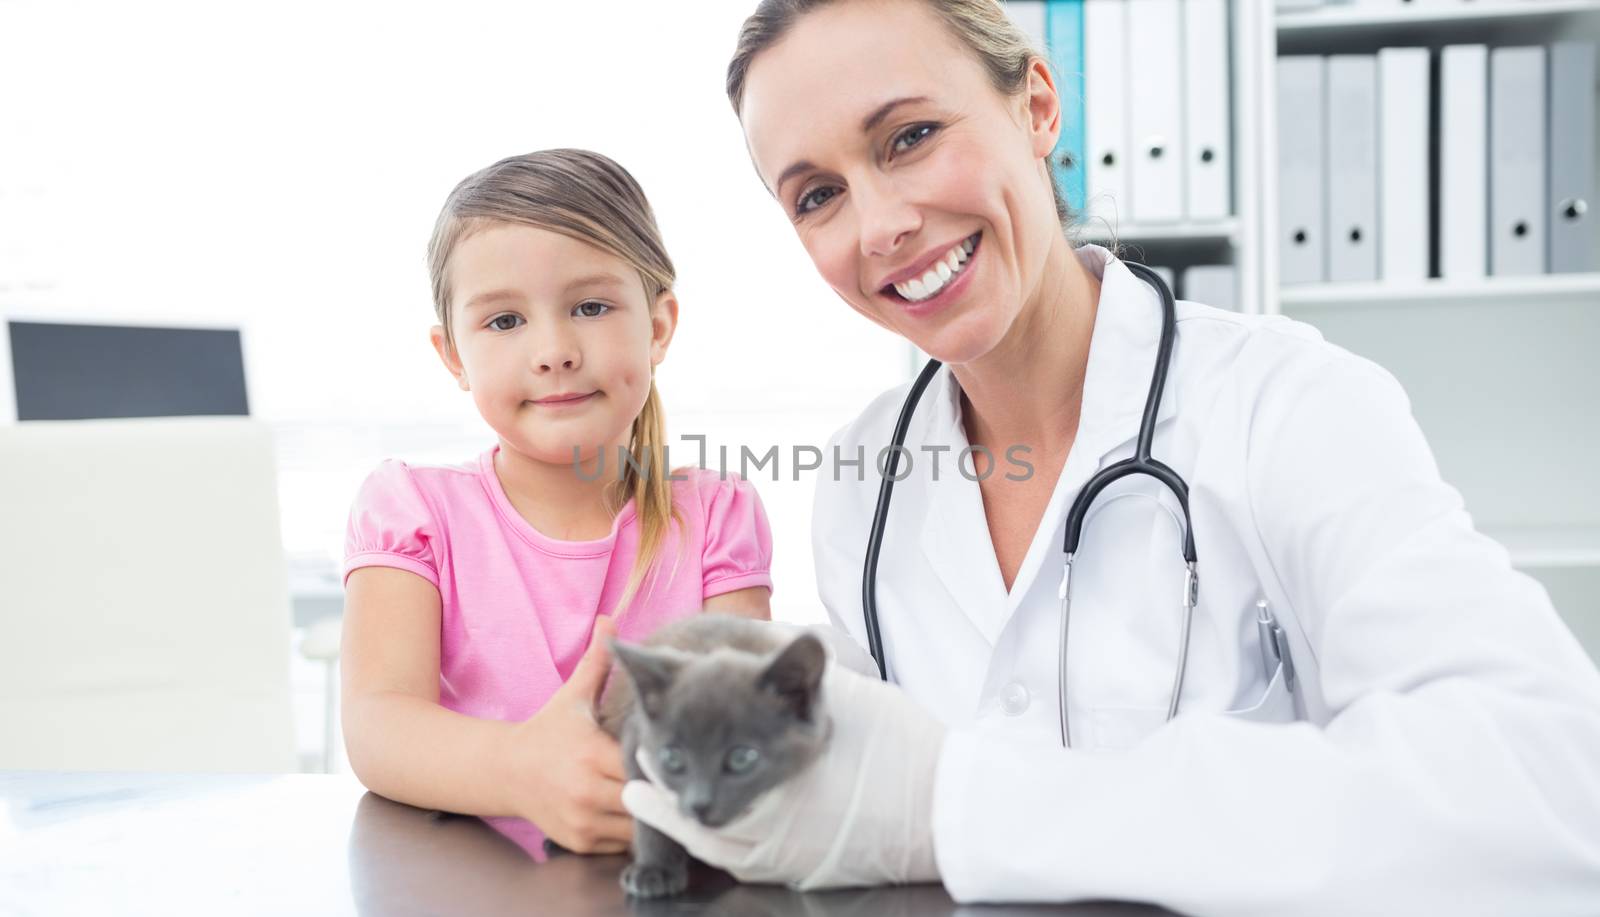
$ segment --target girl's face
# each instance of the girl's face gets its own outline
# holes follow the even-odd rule
[[[451,300],[449,306],[455,352],[444,342],[442,326],[433,328],[433,344],[463,389],[470,390],[478,410],[507,446],[530,458],[550,464],[573,463],[575,446],[585,459],[628,442],[632,424],[648,397],[653,367],[663,359],[677,321],[677,302],[669,292],[650,300],[638,272],[626,262],[594,246],[559,233],[520,224],[494,223],[460,240],[450,258]]]
[[[1061,237],[1046,162],[1059,134],[1059,106],[1047,67],[1035,60],[1025,93],[1010,98],[996,91],[977,57],[920,1],[836,3],[803,16],[780,41],[756,55],[748,72],[741,116],[757,172],[780,203],[823,278],[854,309],[948,363],[969,363],[994,350],[1036,292],[1050,246]]]

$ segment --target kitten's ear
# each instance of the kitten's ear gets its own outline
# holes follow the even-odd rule
[[[682,666],[682,661],[675,654],[649,649],[642,646],[622,643],[613,640],[609,642],[614,656],[628,675],[634,687],[640,706],[648,717],[655,717],[662,708],[666,693]]]
[[[795,639],[775,657],[758,679],[757,688],[776,694],[792,714],[802,721],[811,721],[819,694],[822,677],[826,661],[826,653],[820,640],[812,634],[803,634]]]

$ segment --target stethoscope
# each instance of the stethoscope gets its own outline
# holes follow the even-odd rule
[[[1070,748],[1067,694],[1067,671],[1072,569],[1080,544],[1084,520],[1092,503],[1107,486],[1128,475],[1143,474],[1156,479],[1175,495],[1183,512],[1183,552],[1186,568],[1182,605],[1183,616],[1179,655],[1166,719],[1176,716],[1183,685],[1191,625],[1199,587],[1187,484],[1174,470],[1150,456],[1153,435],[1176,334],[1175,302],[1172,292],[1159,275],[1141,263],[1123,262],[1126,267],[1157,291],[1162,302],[1163,323],[1151,385],[1140,424],[1135,455],[1099,471],[1084,486],[1069,510],[1065,534],[1063,575],[1057,592],[1061,605],[1058,670],[1061,742]],[[876,575],[892,491],[909,423],[922,394],[942,363],[930,359],[914,382],[896,422],[867,544],[862,589],[863,605],[869,648],[884,681],[888,678],[876,603]]]

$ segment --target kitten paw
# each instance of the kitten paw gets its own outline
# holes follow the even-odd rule
[[[627,895],[640,898],[655,898],[672,896],[684,892],[688,883],[687,866],[683,865],[672,867],[650,864],[631,863],[622,871],[620,883]]]

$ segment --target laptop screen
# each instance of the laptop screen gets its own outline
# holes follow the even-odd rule
[[[249,415],[239,330],[143,327],[13,321],[8,323],[17,421],[203,415]]]

